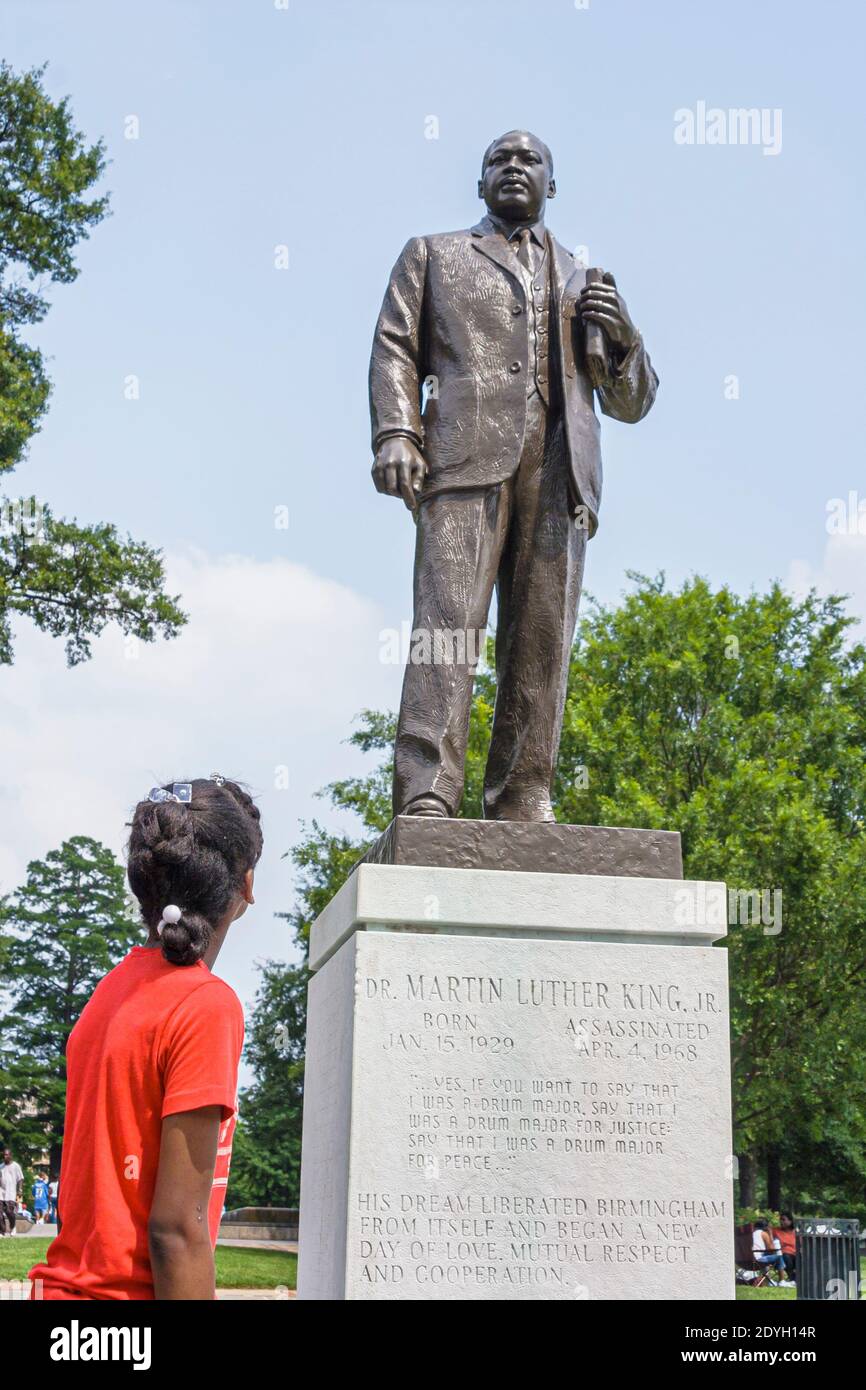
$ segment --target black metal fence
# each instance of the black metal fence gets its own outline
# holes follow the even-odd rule
[[[859,1221],[850,1219],[820,1218],[796,1220],[796,1280],[798,1300],[857,1300],[860,1296]]]

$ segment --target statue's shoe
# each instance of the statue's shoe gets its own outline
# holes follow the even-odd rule
[[[432,818],[449,818],[449,811],[444,802],[433,793],[417,797],[404,808],[399,814]]]

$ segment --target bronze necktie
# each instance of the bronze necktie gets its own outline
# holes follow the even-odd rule
[[[525,268],[532,274],[533,270],[533,265],[531,245],[531,234],[529,228],[520,228],[514,239],[516,243],[516,251],[518,259]]]

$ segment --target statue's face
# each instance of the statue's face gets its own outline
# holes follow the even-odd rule
[[[539,217],[547,197],[554,195],[555,186],[550,174],[544,150],[533,136],[525,132],[512,132],[494,144],[487,159],[479,185],[479,193],[493,214],[510,221],[534,221]]]

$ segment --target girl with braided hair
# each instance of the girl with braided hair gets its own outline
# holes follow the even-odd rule
[[[67,1104],[59,1194],[60,1229],[43,1262],[30,1271],[34,1296],[49,1299],[189,1300],[215,1298],[214,1249],[225,1194],[236,1113],[237,1073],[243,1041],[243,1012],[234,990],[210,972],[229,929],[253,901],[253,874],[263,846],[258,809],[240,785],[216,776],[155,788],[134,810],[128,847],[128,879],[149,935],[99,983],[70,1035],[67,1050]]]

